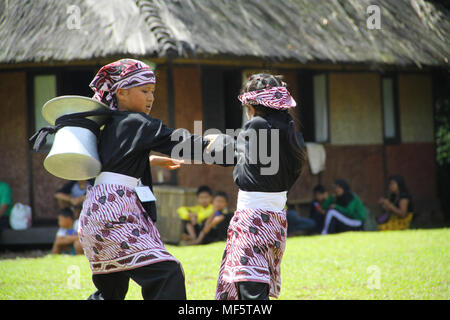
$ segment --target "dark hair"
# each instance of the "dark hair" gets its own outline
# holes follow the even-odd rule
[[[407,190],[406,184],[403,177],[401,175],[395,174],[393,175],[391,175],[388,180],[390,181],[394,181],[397,183],[399,190],[399,194],[404,194],[409,195],[408,188]]]
[[[73,213],[72,209],[68,208],[65,208],[60,210],[59,215],[66,217],[71,217],[69,218],[74,219],[74,211]]]
[[[248,82],[242,87],[241,94],[252,91],[260,90],[273,87],[282,87],[280,86],[286,87],[286,83],[282,81],[282,76],[278,75],[277,76],[263,73],[255,74],[249,77]],[[252,105],[255,109],[255,115],[266,116],[276,113],[280,113],[289,114],[287,110],[278,110],[273,108],[269,108],[262,105]]]
[[[218,197],[222,197],[225,198],[225,199],[228,203],[228,196],[226,192],[222,191],[218,191],[214,194],[214,198]]]
[[[251,105],[255,110],[255,115],[266,117],[272,114],[284,114],[286,120],[289,124],[287,135],[288,141],[294,156],[301,164],[299,173],[300,175],[303,168],[306,160],[306,155],[305,151],[301,146],[298,140],[293,118],[286,108],[280,110],[263,106],[264,105]],[[282,75],[274,75],[263,73],[251,75],[247,82],[243,87],[240,94],[247,92],[259,90],[274,87],[286,87],[287,85],[282,79]]]
[[[412,199],[410,194],[406,186],[405,180],[404,179],[401,175],[395,174],[390,176],[388,180],[390,181],[394,181],[397,183],[399,191],[398,194],[393,193],[389,194],[389,200],[394,203],[399,199],[401,198],[405,198],[409,199],[410,203],[410,208],[412,208]]]
[[[201,185],[203,186],[198,187],[196,194],[197,196],[201,193],[206,192],[210,195],[212,195],[212,191],[211,188],[205,185]]]
[[[336,204],[346,207],[351,201],[354,197],[349,184],[348,183],[348,182],[343,179],[336,179],[335,182],[336,185],[343,189],[344,193],[340,196],[336,198]]]
[[[317,185],[313,188],[313,192],[314,194],[317,193],[324,193],[326,192],[325,188],[321,185],[319,185],[321,184]]]
[[[413,212],[414,208],[413,200],[406,186],[405,180],[404,180],[403,176],[396,174],[394,174],[389,177],[388,181],[394,181],[397,183],[399,191],[398,194],[392,193],[390,193],[388,197],[390,202],[394,203],[397,207],[398,205],[398,201],[403,198],[404,199],[405,198],[409,200],[408,205],[408,212]]]

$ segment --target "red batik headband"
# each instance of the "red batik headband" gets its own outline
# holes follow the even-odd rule
[[[118,88],[126,89],[139,86],[156,83],[155,75],[148,65],[138,60],[130,59],[122,59],[104,66],[100,69],[90,84],[91,89],[95,92],[93,98],[107,104],[113,110],[117,109],[117,99],[115,99],[115,94]]]
[[[244,105],[248,104],[253,105],[261,105],[272,108],[277,109],[285,109],[293,107],[296,107],[296,101],[292,97],[289,92],[285,87],[270,87],[272,88],[258,90],[244,93],[238,96],[238,98],[241,102]]]

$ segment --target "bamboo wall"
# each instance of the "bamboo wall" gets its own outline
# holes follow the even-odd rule
[[[401,136],[403,143],[411,143],[424,142],[433,143],[434,139],[433,111],[431,107],[432,105],[432,80],[429,75],[411,74],[400,74],[398,78],[399,90],[399,100]]]
[[[329,76],[329,108],[330,112],[329,119],[331,144],[335,145],[362,144],[382,144],[383,141],[382,116],[380,88],[380,78],[378,74],[374,73],[331,73]]]

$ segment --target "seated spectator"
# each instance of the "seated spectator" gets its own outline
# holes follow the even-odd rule
[[[67,183],[59,190],[54,195],[57,200],[60,209],[69,208],[73,210],[75,214],[75,218],[77,218],[81,212],[82,206],[87,190],[87,188],[93,184],[89,181],[84,180],[80,181],[71,181]]]
[[[378,230],[404,230],[409,228],[413,217],[413,206],[412,199],[406,187],[403,177],[399,175],[392,175],[389,179],[389,198],[380,198],[379,203],[385,211],[378,219]]]
[[[291,204],[287,204],[287,209],[286,213],[287,221],[287,235],[290,236],[301,234],[315,229],[316,225],[315,221],[312,219],[304,217],[300,217],[295,209],[295,206]]]
[[[56,237],[52,249],[52,253],[55,254],[65,253],[72,254],[83,254],[83,250],[80,242],[78,236],[78,218],[76,221],[74,218],[74,214],[72,210],[67,208],[61,210],[58,219],[58,224],[59,228],[57,232]]]
[[[198,237],[193,241],[188,242],[188,244],[206,244],[211,243],[217,241],[225,241],[227,237],[227,232],[229,224],[233,216],[233,214],[229,212],[227,208],[228,202],[228,197],[226,193],[221,191],[219,191],[214,194],[212,205],[213,205],[213,211],[206,221],[205,221],[203,229],[200,232]]]
[[[13,202],[12,201],[12,192],[10,186],[5,182],[0,181],[0,232],[2,229],[6,229],[10,228],[9,222],[9,218],[11,211]]]
[[[328,194],[325,189],[322,185],[316,185],[313,190],[313,200],[310,207],[310,218],[314,220],[316,225],[313,231],[314,234],[319,234],[323,230],[326,212],[322,207],[323,202],[328,198]]]
[[[364,205],[358,197],[351,191],[350,187],[346,181],[341,179],[335,180],[335,195],[330,196],[322,205],[323,209],[327,210],[322,234],[338,233],[339,232],[363,230],[363,224],[366,218],[366,213]]]
[[[178,208],[177,212],[179,216],[182,221],[183,227],[183,232],[182,236],[183,240],[188,241],[192,241],[196,240],[200,233],[203,228],[203,224],[213,211],[212,198],[212,193],[211,189],[207,186],[200,186],[196,192],[198,205],[189,207],[185,206]]]

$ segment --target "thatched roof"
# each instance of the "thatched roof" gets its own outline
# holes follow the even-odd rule
[[[156,39],[150,31],[139,10],[134,0],[73,0],[69,1],[51,0],[0,0],[0,63],[58,61],[67,61],[79,59],[87,59],[100,58],[117,55],[135,56],[152,55],[156,54]],[[79,7],[80,19],[79,29],[75,29],[76,21],[72,19],[74,12],[70,10],[68,6],[75,6]]]
[[[206,55],[252,56],[276,59],[295,59],[302,62],[313,61],[322,61],[352,63],[366,63],[434,65],[447,65],[450,58],[450,13],[442,5],[420,0],[234,0],[136,0],[148,22],[155,18],[160,20],[160,24],[165,26],[165,45],[173,44],[172,49],[185,56]],[[367,6],[376,4],[381,8],[381,30],[371,30],[367,28]]]
[[[176,56],[193,58],[250,57],[277,60],[294,60],[302,62],[367,63],[405,65],[433,65],[448,66],[450,57],[450,12],[436,1],[414,0],[90,0],[55,1],[49,0],[0,0],[0,63],[32,61],[65,61],[115,56],[150,56],[171,57]],[[367,6],[376,4],[381,8],[381,30],[367,28]],[[67,29],[68,5],[79,6],[81,14],[81,28],[76,30]]]

